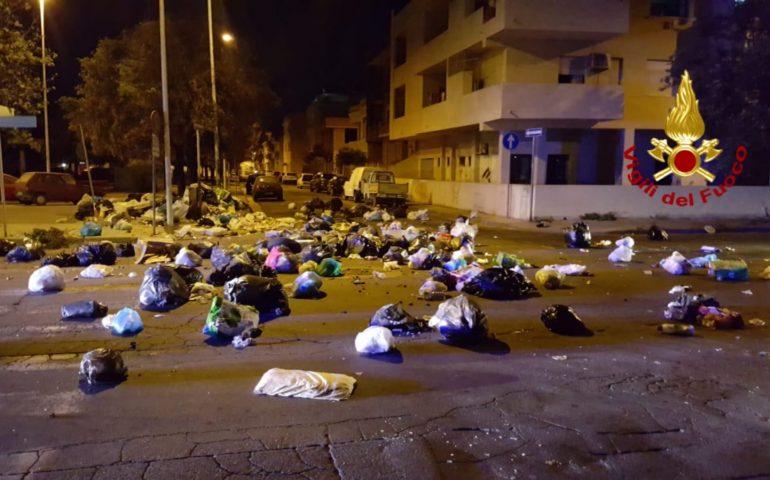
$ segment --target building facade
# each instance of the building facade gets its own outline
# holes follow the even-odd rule
[[[662,126],[674,99],[665,79],[680,31],[687,28],[692,17],[691,5],[685,0],[550,0],[544,3],[525,0],[413,0],[391,18],[389,139],[406,143],[404,158],[388,164],[400,177],[438,181],[504,184],[530,184],[534,164],[536,184],[564,184],[611,185],[627,182],[622,163],[623,151],[631,145],[648,145],[650,138],[663,135]],[[533,144],[524,134],[527,128],[543,128],[543,135],[537,138],[532,162]],[[656,162],[642,162],[652,175]],[[646,149],[637,149],[637,154],[646,155]],[[510,132],[508,144],[502,139]]]

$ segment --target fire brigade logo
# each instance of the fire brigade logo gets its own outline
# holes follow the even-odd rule
[[[654,175],[655,181],[659,181],[672,173],[680,177],[687,177],[697,174],[701,175],[709,182],[713,182],[715,178],[714,174],[703,168],[702,163],[712,162],[723,151],[715,148],[719,143],[719,139],[705,139],[701,141],[700,146],[696,148],[694,144],[705,134],[705,125],[698,108],[698,101],[693,90],[689,73],[685,70],[676,98],[675,105],[669,113],[666,120],[665,133],[676,145],[672,148],[668,143],[668,139],[652,139],[651,144],[655,147],[647,152],[659,162],[667,163],[667,167]]]

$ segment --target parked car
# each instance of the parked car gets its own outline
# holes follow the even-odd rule
[[[325,173],[321,174],[316,174],[310,183],[310,191],[316,193],[327,193],[328,189],[328,183],[335,175],[331,173]]]
[[[376,171],[376,168],[368,167],[357,167],[352,172],[349,180],[345,182],[343,189],[343,197],[346,199],[350,198],[357,202],[363,202],[363,197],[361,191],[361,183],[364,177],[368,175],[371,172]]]
[[[291,172],[284,174],[280,181],[284,184],[288,184],[297,185],[298,181],[298,177],[296,173]]]
[[[71,202],[75,205],[85,193],[90,193],[87,185],[78,184],[70,174],[62,173],[32,172],[25,172],[15,184],[16,196],[20,203],[43,205],[50,201],[55,202]],[[104,195],[104,190],[95,186],[95,195]]]
[[[298,179],[297,183],[297,187],[300,189],[309,188],[310,186],[310,182],[311,182],[313,178],[313,174],[311,173],[301,173]]]
[[[361,195],[365,203],[372,205],[389,205],[400,206],[406,204],[408,196],[408,184],[404,183],[400,184],[396,183],[394,174],[390,171],[378,170],[367,172],[362,178],[361,183]]]
[[[18,179],[13,176],[8,174],[4,174],[4,181],[5,197],[6,201],[16,200],[16,190],[15,183]]]
[[[252,188],[252,196],[255,201],[261,198],[274,198],[280,201],[283,201],[283,191],[281,183],[275,176],[266,175],[255,178]]]

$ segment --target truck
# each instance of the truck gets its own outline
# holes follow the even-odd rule
[[[373,170],[363,174],[360,184],[360,198],[364,203],[372,205],[383,205],[398,206],[405,205],[408,197],[408,184],[398,184],[395,180],[395,176],[392,172],[383,170]]]

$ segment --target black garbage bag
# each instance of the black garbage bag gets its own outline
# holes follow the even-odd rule
[[[322,219],[317,217],[313,217],[305,224],[304,229],[305,231],[310,233],[318,231],[330,231],[332,228],[330,224]]]
[[[79,374],[82,380],[86,381],[89,385],[93,385],[101,383],[117,383],[125,380],[127,373],[127,369],[120,353],[109,349],[101,348],[88,352],[84,355],[81,361]]]
[[[431,278],[436,281],[442,283],[446,285],[450,291],[456,290],[457,282],[457,278],[448,271],[441,267],[434,267],[430,272]]]
[[[88,266],[92,264],[115,265],[117,258],[117,253],[114,245],[111,242],[105,241],[98,243],[84,244],[78,247],[75,253],[79,261],[80,266]]]
[[[493,267],[483,271],[474,277],[463,286],[463,292],[483,298],[498,300],[508,300],[525,298],[537,292],[536,287],[521,274],[501,267]]]
[[[668,240],[669,236],[667,232],[654,225],[648,230],[648,236],[650,240],[657,241],[661,241]]]
[[[328,244],[311,244],[304,247],[299,254],[302,263],[313,261],[318,263],[325,258],[329,258],[333,257],[335,253],[335,249],[334,245]]]
[[[301,252],[302,248],[300,243],[290,238],[286,237],[274,237],[267,240],[264,245],[267,250],[269,251],[278,246],[287,248],[290,252],[296,254]]]
[[[219,287],[223,286],[229,280],[226,275],[224,270],[213,270],[209,275],[206,280],[208,284]]]
[[[225,300],[239,304],[252,306],[260,312],[260,318],[265,320],[290,314],[289,301],[281,283],[276,278],[268,278],[251,275],[245,275],[229,281],[225,284],[224,291]]]
[[[207,283],[216,286],[222,286],[229,281],[245,275],[253,275],[268,278],[276,278],[277,272],[268,266],[247,262],[244,255],[235,256],[229,265],[224,270],[214,270],[207,279]]]
[[[213,227],[215,226],[215,222],[211,219],[207,217],[202,217],[197,221],[197,225],[201,227]]]
[[[672,320],[692,324],[698,324],[699,311],[701,307],[720,307],[720,303],[714,298],[706,295],[689,293],[689,289],[685,288],[677,295],[675,300],[669,303],[664,311],[664,315],[667,320]]]
[[[326,207],[325,202],[321,199],[316,197],[309,201],[304,204],[310,213],[316,210],[324,210]]]
[[[34,247],[29,249],[25,246],[20,245],[13,248],[6,254],[6,261],[9,263],[24,263],[38,260],[45,256],[45,252],[39,247]]]
[[[389,210],[389,213],[395,218],[406,218],[407,216],[407,209],[406,205],[399,205]]]
[[[213,267],[218,270],[222,270],[226,268],[228,264],[232,261],[233,257],[239,253],[237,245],[226,248],[221,246],[215,246],[212,248],[211,259]]]
[[[571,336],[593,336],[593,332],[587,328],[571,307],[559,304],[555,304],[544,309],[541,314],[541,320],[547,329],[552,332],[562,335]]]
[[[52,257],[45,257],[41,262],[41,266],[50,265],[54,265],[61,268],[70,267],[75,267],[79,266],[79,260],[77,256],[70,253],[66,253],[62,252]]]
[[[358,234],[351,234],[346,237],[345,244],[345,250],[347,255],[356,254],[360,255],[362,257],[373,256],[377,256],[378,252],[376,245],[368,238]]]
[[[175,265],[169,265],[185,282],[189,287],[196,283],[204,281],[204,275],[197,268],[178,265],[174,264]]]
[[[427,248],[430,244],[428,237],[423,235],[420,235],[412,240],[407,247],[407,251],[410,255],[418,252],[422,248]]]
[[[210,259],[212,254],[213,244],[209,242],[193,242],[188,245],[187,248],[192,251],[198,254],[203,259]]]
[[[337,212],[341,211],[343,207],[343,203],[341,199],[336,197],[332,198],[329,202],[329,209],[333,212]]]
[[[4,239],[0,239],[0,256],[6,256],[16,245],[15,243]]]
[[[128,193],[127,197],[126,201],[136,200],[137,201],[141,201],[143,194],[141,193],[136,192],[132,193]]]
[[[381,326],[389,329],[396,335],[408,335],[431,330],[423,320],[418,320],[403,309],[400,302],[395,304],[388,304],[378,309],[370,319],[369,326]]]
[[[589,248],[591,245],[591,235],[589,227],[584,222],[579,222],[574,224],[573,224],[571,228],[565,230],[565,240],[569,248]]]
[[[140,287],[139,301],[141,309],[151,311],[169,311],[184,305],[189,299],[189,289],[183,278],[171,267],[161,265],[157,265],[149,268],[145,273],[143,281]]]
[[[355,205],[350,208],[349,213],[350,211],[350,216],[355,218],[359,218],[363,217],[364,214],[368,213],[369,209],[364,205]]]
[[[91,319],[101,318],[107,315],[108,311],[108,306],[93,300],[89,300],[66,304],[61,306],[61,319],[64,320]]]
[[[115,251],[117,256],[121,258],[127,258],[134,257],[136,253],[135,254],[135,249],[133,244],[129,242],[121,243],[115,245]]]
[[[430,326],[438,329],[439,333],[452,343],[472,343],[484,340],[488,337],[488,329],[486,316],[479,306],[465,295],[461,295],[442,302],[429,322]]]
[[[407,252],[401,247],[399,246],[391,246],[382,256],[383,261],[396,261],[400,265],[404,265],[408,263],[407,256],[403,255]]]

